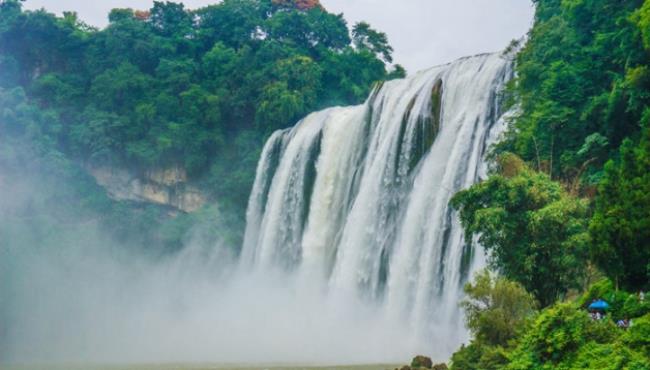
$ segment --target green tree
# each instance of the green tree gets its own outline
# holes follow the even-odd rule
[[[501,272],[508,278],[518,282],[534,295],[543,307],[550,305],[573,287],[579,287],[586,263],[588,238],[587,227],[587,207],[585,202],[568,196],[558,183],[551,181],[548,176],[530,170],[517,158],[511,155],[500,157],[500,174],[493,175],[489,179],[455,195],[452,200],[453,207],[460,210],[460,217],[466,233],[466,240],[471,241],[475,235],[491,256],[491,267]]]
[[[503,277],[493,277],[488,270],[484,270],[475,277],[473,282],[466,285],[464,289],[467,298],[461,303],[466,315],[467,326],[478,341],[494,346],[506,346],[508,342],[515,338],[524,326],[525,321],[535,313],[535,300],[520,284],[510,281]]]
[[[315,1],[227,0],[196,10],[187,10],[183,4],[170,1],[156,1],[150,10],[115,9],[110,12],[108,26],[101,30],[88,27],[72,12],[66,12],[61,18],[47,12],[23,10],[20,1],[0,0],[0,87],[25,97],[20,105],[28,108],[5,112],[12,130],[39,133],[30,139],[55,148],[53,156],[73,161],[104,163],[142,173],[154,167],[180,166],[187,171],[190,181],[223,204],[240,219],[234,233],[241,232],[248,193],[252,185],[259,153],[264,141],[273,130],[289,127],[310,111],[333,105],[347,105],[362,102],[376,82],[403,75],[404,71],[398,68],[389,76],[386,62],[368,48],[354,48],[344,16],[330,13]],[[21,114],[40,118],[19,119]],[[117,216],[116,222],[127,217]]]
[[[265,29],[273,39],[280,40],[305,51],[309,52],[314,56],[323,49],[340,50],[349,45],[350,43],[347,27],[342,15],[335,15],[328,13],[321,8],[313,8],[307,11],[281,11],[276,13],[266,22]]]
[[[137,104],[137,102],[142,100],[152,83],[150,76],[144,74],[135,66],[129,63],[122,63],[115,68],[108,70],[94,78],[90,92],[96,106],[107,111],[113,111],[117,113],[125,113],[131,111]]]
[[[604,176],[600,184],[593,218],[590,225],[590,230],[593,240],[592,253],[595,260],[607,275],[627,289],[647,289],[650,280],[650,131],[646,127],[638,144],[634,144],[631,140],[626,140],[621,147],[620,160],[607,162]]]
[[[396,64],[390,72],[387,77],[388,80],[405,78],[407,74],[407,73],[406,69],[402,66],[398,64]]]
[[[360,22],[355,24],[352,30],[352,39],[355,47],[362,50],[368,50],[380,57],[385,61],[389,63],[393,61],[392,55],[393,49],[390,45],[387,37],[385,33],[376,31],[366,22]]]
[[[582,310],[570,303],[562,303],[549,308],[540,314],[519,341],[518,346],[508,355],[509,363],[501,368],[511,370],[538,369],[645,369],[650,367],[650,363],[644,353],[624,342],[624,332],[616,327],[612,321],[608,320],[595,322],[589,318],[586,311]],[[635,328],[634,334],[638,333]]]
[[[295,57],[290,59],[278,61],[273,69],[272,76],[272,82],[263,89],[259,106],[257,110],[257,122],[269,130],[275,130],[283,127],[283,123],[288,119],[293,122],[314,108],[320,87],[321,72],[319,66],[311,59],[307,57]]]
[[[613,155],[626,137],[638,134],[640,117],[650,100],[648,74],[645,67],[650,62],[649,55],[644,47],[642,35],[647,24],[647,2],[640,0],[617,2],[606,0],[573,0],[569,1],[536,1],[536,20],[525,46],[517,56],[517,77],[510,91],[519,107],[506,140],[499,145],[501,150],[515,153],[534,165],[536,169],[550,174],[554,178],[569,179],[580,175],[588,186],[597,182],[604,163]],[[593,134],[605,137],[607,145],[591,157],[585,158],[578,153]]]
[[[492,275],[488,270],[483,270],[475,278],[473,282],[466,285],[464,289],[467,297],[461,304],[466,314],[466,323],[474,337],[469,345],[464,345],[451,357],[451,370],[495,370],[502,369],[508,362],[508,353],[516,343],[516,339],[524,332],[530,321],[536,313],[536,303],[533,297],[519,284],[502,277]]]
[[[131,9],[112,10],[110,18],[112,22],[102,31],[89,34],[89,44],[85,50],[84,57],[85,64],[88,70],[85,74],[96,75],[124,63],[129,63],[135,66],[144,73],[153,74],[161,58],[173,56],[176,52],[171,39],[156,34],[151,26],[143,20],[136,18]]]
[[[271,12],[271,5],[269,1],[259,0],[225,0],[219,4],[209,6],[199,9],[194,12],[198,18],[197,39],[202,49],[206,51],[210,49],[216,42],[221,42],[225,45],[237,49],[248,44],[261,42],[261,35],[257,32],[268,16]]]
[[[178,38],[183,38],[189,35],[192,27],[192,14],[186,11],[183,4],[166,1],[154,1],[150,13],[149,22],[156,32],[164,36],[172,36]]]

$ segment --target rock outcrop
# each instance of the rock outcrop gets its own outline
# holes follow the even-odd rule
[[[186,171],[179,167],[149,170],[139,174],[125,169],[106,166],[93,166],[86,169],[94,177],[98,184],[106,189],[110,197],[117,200],[125,200],[152,203],[167,206],[186,213],[194,212],[206,204],[207,196],[198,188],[189,184]]]

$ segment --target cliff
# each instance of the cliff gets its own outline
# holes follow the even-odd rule
[[[187,173],[183,168],[175,167],[148,170],[142,173],[137,173],[121,168],[106,166],[92,166],[87,168],[88,172],[96,179],[97,183],[106,189],[112,199],[152,203],[167,206],[186,213],[194,212],[206,204],[207,200],[207,195],[199,189],[188,182]]]

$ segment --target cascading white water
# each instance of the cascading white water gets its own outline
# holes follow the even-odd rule
[[[486,148],[504,126],[499,105],[499,93],[512,75],[512,62],[498,54],[487,54],[464,59],[418,73],[407,79],[388,82],[374,91],[364,105],[329,109],[309,115],[292,129],[276,132],[268,141],[263,151],[248,208],[246,234],[241,258],[242,268],[263,271],[278,268],[303,279],[322,283],[328,294],[341,300],[357,299],[378,306],[385,320],[403,325],[411,348],[437,354],[450,354],[466,336],[458,306],[463,284],[474,269],[483,265],[482,252],[465,243],[457,217],[448,204],[453,194],[477,181],[483,172]]]

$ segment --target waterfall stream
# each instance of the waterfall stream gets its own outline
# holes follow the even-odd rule
[[[248,207],[246,233],[241,258],[241,269],[248,271],[280,270],[315,284],[336,300],[357,299],[377,307],[388,322],[401,323],[406,334],[400,338],[413,343],[413,348],[439,347],[439,353],[450,353],[467,335],[458,304],[464,284],[472,272],[485,265],[481,247],[465,244],[457,216],[448,203],[454,193],[471,185],[485,175],[485,156],[487,148],[505,127],[499,94],[513,74],[512,63],[500,54],[484,54],[420,72],[406,79],[390,81],[376,88],[363,106],[333,108],[311,114],[292,128],[276,132],[264,147]]]

